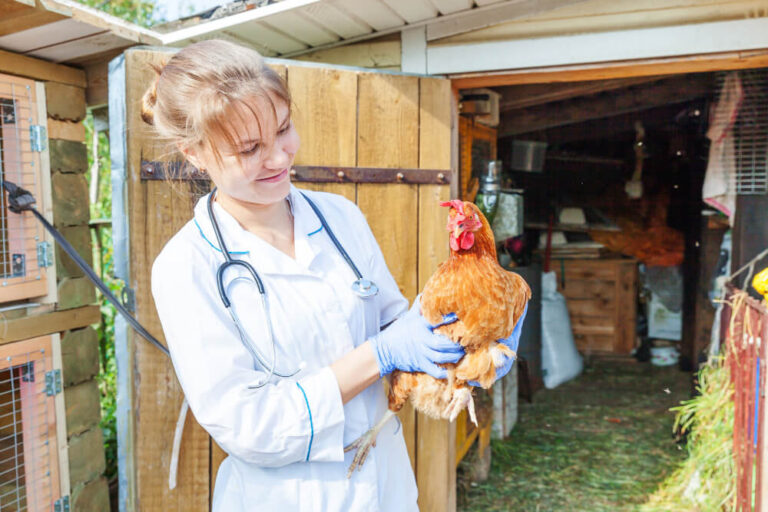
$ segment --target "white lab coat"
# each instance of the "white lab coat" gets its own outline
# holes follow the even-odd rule
[[[372,280],[380,288],[377,296],[363,301],[349,289],[355,277],[322,228],[319,220],[299,191],[292,187],[289,198],[294,216],[295,260],[242,228],[217,202],[213,207],[225,241],[233,257],[248,260],[260,274],[266,289],[277,349],[277,372],[290,373],[303,362],[306,366],[294,378],[273,378],[266,387],[248,390],[264,373],[241,342],[236,329],[217,292],[215,274],[222,260],[206,209],[207,195],[196,206],[194,216],[165,246],[152,267],[152,291],[177,376],[196,419],[229,455],[223,462],[216,478],[212,511],[416,511],[417,490],[399,423],[391,421],[382,431],[364,466],[349,479],[345,476],[354,452],[345,454],[342,448],[368,430],[384,413],[388,404],[381,379],[343,406],[338,385],[329,365],[376,333],[409,307],[387,268],[381,252],[362,214],[355,204],[338,195],[307,191],[364,277]],[[247,334],[271,358],[260,295],[253,281],[238,278],[247,274],[237,266],[224,277],[232,303]]]

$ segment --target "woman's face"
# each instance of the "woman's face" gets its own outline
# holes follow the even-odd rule
[[[288,195],[290,190],[290,170],[300,143],[299,137],[291,120],[289,106],[282,100],[273,97],[276,116],[268,102],[254,102],[252,109],[247,109],[232,116],[231,124],[234,146],[222,136],[213,141],[220,153],[220,161],[216,159],[213,150],[206,146],[190,150],[187,155],[194,165],[205,170],[221,194],[242,202],[266,205],[280,201]],[[254,111],[258,115],[259,123],[254,116]]]

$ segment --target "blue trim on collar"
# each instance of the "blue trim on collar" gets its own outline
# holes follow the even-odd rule
[[[312,416],[311,410],[309,405],[307,396],[303,388],[298,381],[296,383],[304,397],[308,412],[309,416],[310,428],[310,437],[309,444],[306,457],[306,461],[309,461],[312,444],[313,440],[314,432]]]
[[[322,224],[318,229],[312,232],[307,234],[307,236],[311,236],[319,232],[323,229],[323,228]]]
[[[222,252],[220,248],[216,247],[205,235],[202,229],[197,220],[198,219],[193,219],[195,224],[197,227],[202,237],[211,247],[217,251]],[[250,251],[227,251],[231,254],[249,254]]]

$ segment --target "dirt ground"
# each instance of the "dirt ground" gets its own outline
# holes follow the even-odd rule
[[[458,491],[458,509],[465,512],[518,511],[576,511],[595,512],[632,511],[645,500],[684,457],[685,452],[672,435],[673,413],[668,410],[691,396],[691,374],[679,371],[676,367],[657,367],[644,363],[594,359],[586,362],[584,373],[576,379],[551,390],[539,390],[530,404],[520,399],[518,422],[507,440],[492,442],[492,464],[489,478],[483,482],[468,482],[466,467],[459,466]]]

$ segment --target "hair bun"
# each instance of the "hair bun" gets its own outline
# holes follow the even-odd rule
[[[154,125],[154,108],[157,102],[157,86],[159,79],[159,75],[154,81],[152,85],[144,94],[142,98],[141,117],[147,124]]]

